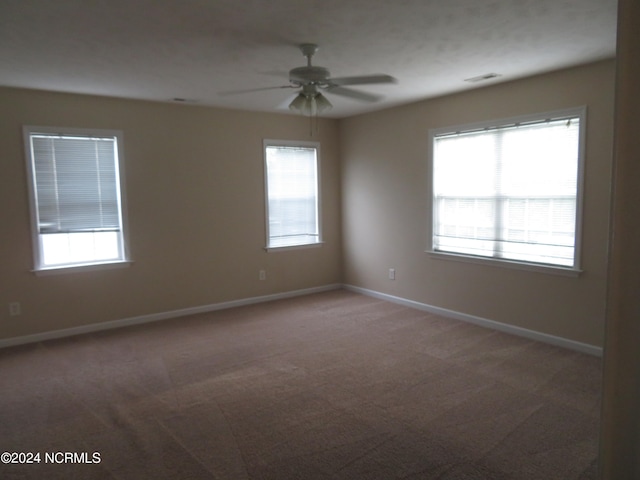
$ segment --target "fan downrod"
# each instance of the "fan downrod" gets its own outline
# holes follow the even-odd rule
[[[318,50],[318,45],[309,43],[304,43],[306,44],[301,44],[299,47],[304,57],[306,57],[308,61],[308,66],[311,66],[311,58]]]

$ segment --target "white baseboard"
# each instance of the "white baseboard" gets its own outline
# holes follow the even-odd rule
[[[463,313],[434,306],[410,300],[351,285],[343,285],[343,288],[358,293],[388,301],[431,313],[463,321],[484,327],[542,342],[596,356],[602,356],[603,348],[556,336],[535,331]]]
[[[0,339],[0,348],[25,344],[130,326],[220,310],[300,296],[343,288],[351,291],[420,310],[459,320],[511,334],[597,356],[602,356],[602,348],[587,344],[483,318],[418,302],[351,285],[330,284],[328,285],[230,301],[182,309],[115,320],[65,329],[56,330],[35,334],[4,339]]]
[[[0,339],[0,349],[7,347],[78,335],[136,325],[174,318],[220,310],[300,296],[343,288],[341,284],[329,284],[329,285],[248,298],[176,310],[127,318],[63,329],[5,339]]]

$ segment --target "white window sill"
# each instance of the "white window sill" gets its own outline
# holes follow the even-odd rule
[[[115,261],[117,262],[112,262],[89,264],[84,264],[50,267],[35,270],[31,271],[37,276],[41,276],[58,275],[72,273],[92,271],[116,269],[129,267],[134,262],[128,261]]]
[[[324,242],[314,242],[314,243],[295,245],[274,246],[272,247],[268,246],[263,248],[267,252],[277,252],[302,249],[317,248],[322,246]]]
[[[480,257],[468,255],[428,250],[426,252],[432,258],[436,260],[454,261],[478,264],[491,266],[536,272],[557,275],[573,277],[578,277],[583,271],[575,268],[550,265],[529,263],[512,260]]]

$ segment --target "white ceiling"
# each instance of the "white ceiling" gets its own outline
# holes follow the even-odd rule
[[[288,84],[287,71],[306,62],[296,45],[310,41],[321,45],[313,64],[329,68],[333,77],[385,73],[397,78],[398,84],[356,87],[364,91],[382,94],[385,99],[372,105],[327,94],[334,107],[326,116],[339,118],[607,58],[615,56],[616,18],[617,0],[0,0],[0,85],[163,101],[180,98],[199,104],[260,111],[288,112],[286,105],[295,92],[287,88],[221,96],[220,92]],[[468,83],[465,79],[495,72],[502,76],[484,82]]]

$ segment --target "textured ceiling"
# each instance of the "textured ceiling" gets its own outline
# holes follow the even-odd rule
[[[327,94],[334,107],[326,116],[338,118],[607,58],[615,56],[616,18],[617,0],[182,0],[0,0],[0,85],[164,101],[179,97],[198,104],[262,111],[288,112],[286,106],[295,91],[279,89],[232,95],[219,95],[231,90],[287,85],[287,71],[306,62],[296,45],[310,41],[321,45],[313,63],[329,68],[333,76],[387,73],[397,78],[397,85],[369,85],[358,89],[383,95],[385,99],[372,105]],[[463,80],[489,73],[499,73],[499,77],[475,84]]]

